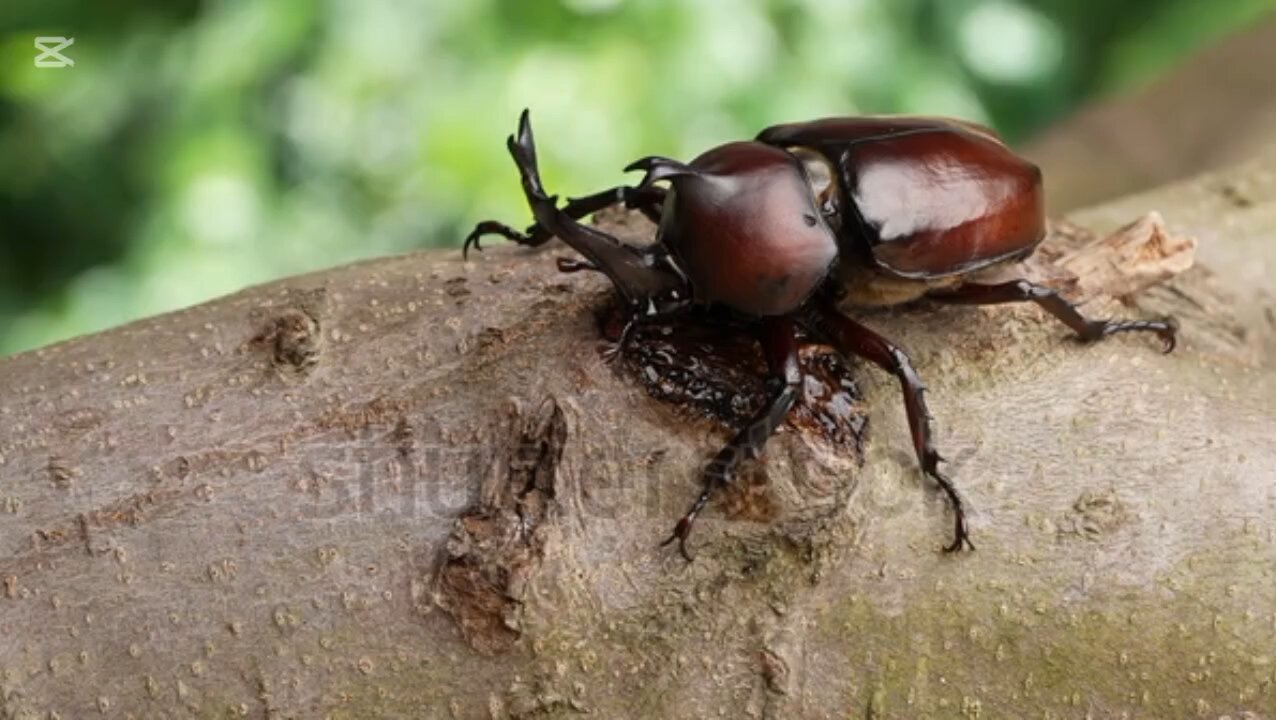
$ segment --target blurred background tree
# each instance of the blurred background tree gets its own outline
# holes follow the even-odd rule
[[[1135,89],[1202,44],[1259,19],[1275,0],[704,0],[113,0],[6,0],[0,7],[0,356],[206,299],[261,281],[361,258],[431,246],[457,246],[475,219],[495,217],[522,224],[527,214],[503,143],[521,107],[533,108],[547,184],[553,192],[568,195],[615,184],[625,163],[652,152],[687,158],[715,143],[749,137],[768,124],[832,114],[909,112],[954,115],[989,123],[1017,143],[1093,96]],[[35,68],[36,36],[74,36],[73,68]]]

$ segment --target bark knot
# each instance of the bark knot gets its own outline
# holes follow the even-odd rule
[[[273,367],[280,370],[298,374],[307,373],[318,363],[322,344],[322,335],[319,320],[307,311],[296,308],[287,308],[270,318],[251,341],[252,345],[269,350]]]

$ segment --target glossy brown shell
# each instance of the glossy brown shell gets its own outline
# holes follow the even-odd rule
[[[860,118],[830,118],[808,122],[774,126],[760,133],[757,140],[780,147],[808,146],[828,158],[838,170],[846,216],[839,234],[844,253],[856,253],[883,271],[905,278],[936,278],[967,273],[997,262],[1027,256],[1044,237],[1045,223],[1040,169],[1011,152],[989,128],[965,121],[923,117],[868,117]]]
[[[711,149],[689,163],[690,172],[673,178],[673,188],[664,210],[660,237],[678,259],[699,299],[719,303],[749,314],[764,316],[787,314],[802,305],[827,276],[839,253],[838,238],[822,219],[796,159],[789,152],[757,142],[735,142]]]

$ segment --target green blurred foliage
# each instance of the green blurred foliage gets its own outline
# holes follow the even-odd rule
[[[6,0],[0,7],[0,355],[200,301],[272,278],[423,246],[457,246],[473,221],[493,216],[520,224],[527,217],[503,143],[521,107],[532,107],[549,189],[567,196],[617,184],[624,163],[654,152],[688,158],[714,143],[751,136],[765,125],[831,114],[912,112],[961,116],[994,124],[1013,141],[1024,137],[1098,92],[1121,91],[1146,80],[1203,43],[1260,17],[1275,0],[629,0],[112,0]],[[34,67],[35,36],[74,36],[73,68]]]

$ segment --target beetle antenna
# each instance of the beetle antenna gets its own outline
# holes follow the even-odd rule
[[[676,177],[692,175],[700,175],[699,171],[679,161],[659,156],[648,156],[635,161],[626,167],[624,171],[644,170],[647,174],[637,187],[641,189],[651,187],[655,182]]]

